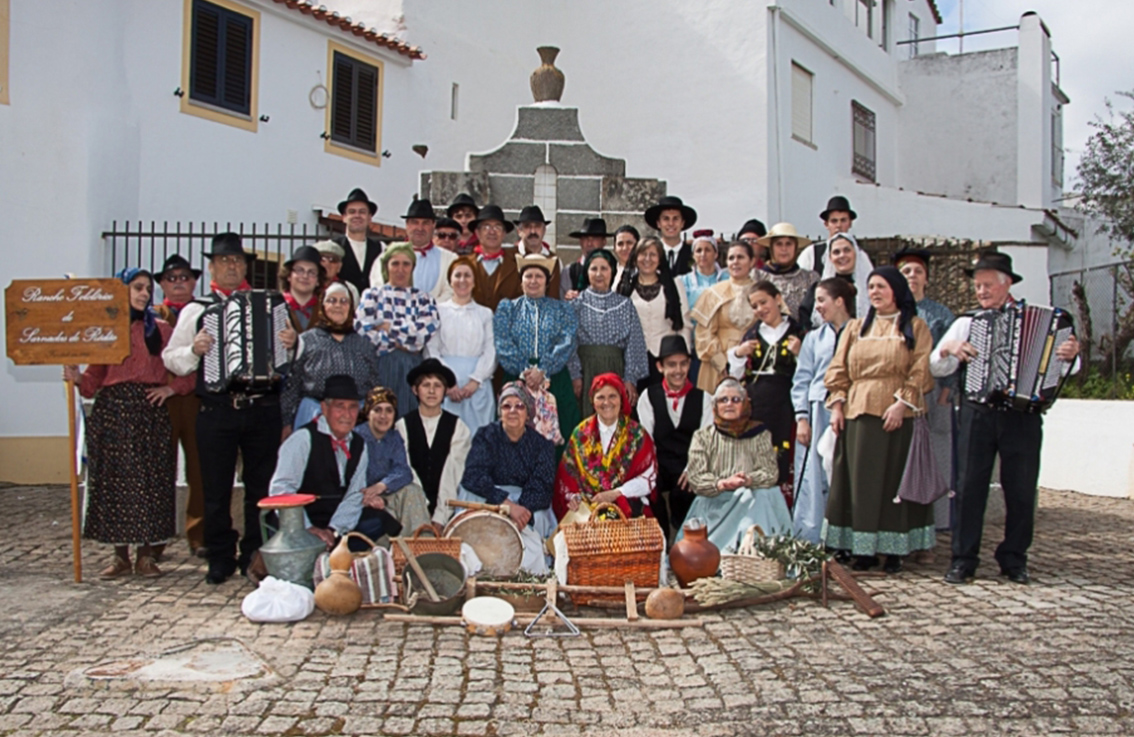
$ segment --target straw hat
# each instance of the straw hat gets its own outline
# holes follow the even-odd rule
[[[782,222],[774,225],[767,234],[756,241],[759,245],[770,248],[772,242],[778,238],[789,237],[796,240],[797,248],[801,248],[810,244],[810,239],[806,236],[799,234],[791,223]]]

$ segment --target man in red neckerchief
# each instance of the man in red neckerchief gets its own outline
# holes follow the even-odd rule
[[[656,366],[663,376],[663,381],[647,388],[640,396],[637,405],[639,424],[654,440],[658,463],[657,498],[651,505],[655,516],[669,540],[681,527],[695,496],[689,489],[685,473],[692,436],[695,431],[712,423],[713,419],[710,395],[692,385],[687,378],[692,360],[683,336],[671,335],[663,337]]]
[[[517,298],[522,295],[522,286],[515,258],[515,250],[503,248],[503,237],[514,229],[512,223],[506,220],[500,207],[490,203],[481,209],[478,218],[470,223],[480,243],[475,250],[477,264],[474,274],[475,281],[473,299],[478,303],[494,311],[501,300]]]
[[[460,238],[456,248],[458,255],[471,255],[479,244],[479,239],[475,229],[474,221],[479,217],[479,209],[470,194],[462,193],[457,195],[447,208],[446,213],[449,218],[457,222],[461,229]]]

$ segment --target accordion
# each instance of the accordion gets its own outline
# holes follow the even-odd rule
[[[1073,334],[1072,320],[1066,312],[1057,308],[1016,303],[1002,309],[979,310],[973,316],[968,342],[977,350],[977,355],[966,364],[963,379],[963,394],[970,401],[999,408],[1033,413],[1046,411],[1054,402],[1070,369],[1071,364],[1058,358],[1054,350]]]
[[[222,393],[238,388],[243,391],[272,388],[282,377],[289,360],[288,349],[279,341],[278,332],[290,327],[288,306],[279,292],[265,290],[235,291],[231,296],[205,308],[201,318],[201,326],[214,340],[212,347],[202,358],[203,383],[208,392]]]

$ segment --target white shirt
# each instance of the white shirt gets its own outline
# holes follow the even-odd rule
[[[656,479],[656,463],[643,474],[623,482],[619,489],[623,497],[630,498],[642,498],[645,505],[649,505],[648,497]],[[608,452],[618,426],[617,422],[609,426],[604,424],[600,419],[596,417],[598,427],[600,435],[600,440],[604,453]]]
[[[758,328],[761,337],[766,341],[769,346],[775,346],[782,338],[789,328],[789,324],[786,317],[774,328],[764,323],[759,323]],[[741,357],[737,355],[737,346],[727,350],[728,366],[729,374],[735,378],[740,379],[744,376],[744,372],[747,364],[748,357]],[[772,357],[772,362],[756,373],[761,374],[770,374],[774,372],[775,351],[768,352]]]
[[[653,438],[655,432],[656,420],[652,403],[649,401],[648,392],[642,392],[638,400],[637,407],[639,423],[644,430]],[[672,424],[676,427],[679,423],[688,394],[677,399],[676,409],[672,400],[667,398],[666,408]],[[707,392],[702,392],[701,428],[711,425],[713,420],[712,411],[712,396]]]
[[[177,324],[166,346],[162,352],[163,363],[168,370],[177,376],[186,376],[197,370],[201,358],[193,352],[192,348],[194,340],[198,332],[197,324],[201,314],[205,311],[205,306],[196,302],[190,302],[179,313]]]
[[[662,338],[671,335],[680,335],[688,345],[692,345],[692,336],[690,327],[689,306],[684,287],[681,282],[676,282],[683,325],[682,330],[674,331],[670,322],[665,316],[666,304],[664,289],[652,300],[648,301],[642,298],[635,289],[629,297],[637,312],[648,352],[655,357],[659,354]]]
[[[679,240],[676,246],[671,246],[662,241],[664,257],[672,272],[674,272],[679,265],[678,260],[678,256],[681,249],[684,244]]]
[[[497,366],[493,327],[493,312],[487,308],[471,301],[463,306],[449,300],[437,304],[440,326],[425,347],[425,356],[437,358],[444,363],[447,356],[471,357],[475,355],[478,359],[470,378],[482,385],[492,381]]]
[[[437,505],[431,520],[443,525],[449,520],[455,510],[449,507],[447,501],[457,498],[459,484],[464,472],[467,457],[471,443],[471,434],[467,425],[458,418],[450,444],[450,450],[443,467],[438,489]],[[399,418],[395,425],[395,430],[401,435],[406,451],[406,461],[412,471],[414,483],[421,486],[420,478],[410,461],[408,436],[404,418]],[[434,440],[441,415],[429,417],[420,415],[427,441],[430,446]]]
[[[954,340],[967,341],[971,328],[972,316],[961,316],[955,320],[934,348],[930,356],[930,373],[936,378],[942,378],[950,375],[957,371],[960,366],[960,360],[951,354],[941,357],[941,347],[945,342]],[[1076,374],[1080,369],[1080,357],[1077,355],[1069,373]]]
[[[367,246],[367,242],[364,238],[362,241],[357,241],[353,239],[347,233],[346,238],[351,247],[353,253],[359,266],[360,270],[365,267],[365,262]]]

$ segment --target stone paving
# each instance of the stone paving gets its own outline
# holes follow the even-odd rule
[[[372,611],[334,620],[319,613],[296,625],[252,625],[238,608],[251,586],[238,578],[216,588],[203,583],[203,565],[176,544],[161,579],[95,580],[107,551],[85,543],[87,583],[72,584],[67,489],[12,487],[0,490],[0,602],[0,735],[180,735],[184,734],[373,735],[623,735],[875,734],[898,735],[1013,733],[1134,734],[1134,548],[1131,544],[1134,502],[1042,491],[1032,558],[1033,585],[1007,584],[987,563],[975,585],[951,588],[940,581],[946,563],[910,567],[898,576],[867,581],[889,614],[873,621],[844,601],[827,608],[805,599],[725,615],[703,629],[650,631],[590,630],[577,639],[469,638],[461,630],[388,623]],[[236,685],[226,691],[197,687],[99,688],[67,681],[68,674],[101,662],[154,654],[208,638],[238,638],[275,672],[270,685]],[[999,536],[990,526],[986,560]]]

